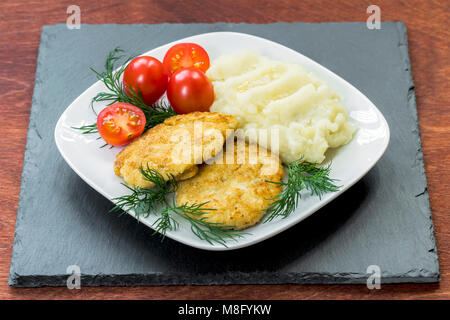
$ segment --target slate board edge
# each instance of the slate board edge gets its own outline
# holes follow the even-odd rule
[[[400,50],[404,57],[405,69],[410,83],[407,98],[409,111],[412,115],[417,124],[417,129],[413,133],[416,137],[419,147],[416,153],[416,161],[419,163],[420,169],[425,181],[425,186],[423,192],[416,195],[416,197],[425,197],[430,215],[431,224],[430,225],[429,234],[433,247],[429,249],[430,254],[434,256],[434,261],[437,272],[436,275],[437,282],[441,280],[439,261],[437,250],[437,246],[435,238],[434,223],[432,218],[433,214],[430,204],[430,200],[428,190],[428,181],[425,170],[425,166],[423,154],[422,140],[421,140],[419,123],[415,92],[415,87],[412,74],[412,67],[410,61],[408,46],[408,41],[406,24],[403,22],[395,22],[401,41],[398,45]]]
[[[123,275],[81,275],[81,286],[150,286],[173,285],[224,285],[247,284],[367,284],[368,274],[358,274],[344,275],[340,276],[308,273],[303,273],[280,276],[278,273],[238,273],[234,275],[220,276],[216,277],[203,275],[195,278],[191,274],[181,275],[183,274],[166,276],[133,274]],[[69,275],[39,276],[23,276],[15,275],[11,276],[9,285],[15,287],[34,287],[55,286],[62,287],[67,285],[67,280]],[[381,285],[384,282],[389,284],[398,283],[434,283],[440,280],[436,277],[418,276],[409,276],[399,277],[381,276]]]
[[[82,286],[106,286],[110,285],[127,286],[127,281],[132,281],[133,286],[190,284],[196,285],[213,284],[248,284],[252,283],[259,284],[299,283],[304,284],[327,284],[340,283],[359,284],[366,283],[367,274],[329,275],[308,273],[300,273],[291,275],[281,276],[274,274],[266,274],[245,273],[234,276],[221,276],[217,278],[210,277],[207,281],[200,278],[193,278],[190,274],[188,279],[182,275],[163,276],[155,275],[139,275],[139,282],[134,274],[112,275],[82,275]],[[19,229],[21,217],[17,215],[14,243],[8,285],[16,287],[66,286],[67,275],[54,275],[50,276],[40,275],[20,275],[14,272],[14,257],[21,242],[16,236]],[[388,283],[396,283],[421,282],[426,283],[437,282],[441,279],[439,269],[439,264],[436,246],[434,239],[434,226],[431,222],[430,237],[434,243],[434,248],[430,249],[434,255],[438,273],[431,273],[426,269],[423,276],[414,275],[401,277],[381,277]],[[402,22],[395,22],[400,34],[404,34],[404,40],[398,45],[403,54],[407,73],[411,84],[408,94],[408,106],[414,118],[418,123],[414,86],[410,66],[406,32],[402,33],[402,29],[406,30],[406,25]],[[27,142],[24,159],[24,167],[22,173],[22,179],[24,179],[26,170],[26,158],[28,147],[29,136],[33,134],[39,135],[31,120],[28,127]],[[419,129],[414,132],[418,140],[420,149],[416,150],[421,171],[425,174],[420,134]],[[40,46],[38,55],[35,82],[35,89],[39,82],[39,71],[41,67],[42,52]],[[429,202],[428,188],[426,186],[424,191],[416,196],[425,196]],[[46,35],[45,30],[48,26],[43,26],[41,36],[41,42]],[[35,93],[33,94],[32,104],[38,103],[35,98]],[[18,213],[21,207],[21,203],[19,199]],[[21,186],[20,198],[21,200],[23,191]],[[30,120],[34,113],[31,109]],[[221,22],[213,24],[227,24]],[[334,24],[332,22],[320,24]],[[272,278],[268,281],[267,276]],[[238,25],[243,23],[235,23]]]
[[[34,105],[39,103],[36,96],[37,92],[36,88],[39,84],[40,80],[39,76],[40,74],[39,70],[44,67],[42,66],[43,52],[42,47],[40,44],[38,52],[37,63],[35,74],[35,77],[32,100],[27,134],[26,145],[24,153],[23,161],[23,165],[21,177],[21,184],[19,196],[18,207],[17,211],[12,254],[11,255],[10,272],[8,280],[8,285],[13,286],[16,281],[14,275],[13,277],[15,266],[13,262],[17,260],[13,258],[17,255],[20,247],[20,240],[18,236],[17,236],[21,227],[21,221],[24,216],[19,214],[19,213],[23,204],[22,205],[23,194],[25,190],[23,181],[26,179],[26,167],[31,164],[26,160],[28,154],[30,139],[29,139],[32,134],[36,129],[32,121],[33,115],[38,108],[35,107],[33,108]],[[41,30],[40,43],[46,43],[43,41],[46,36],[45,29],[44,25]]]

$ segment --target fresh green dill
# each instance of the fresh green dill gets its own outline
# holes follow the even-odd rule
[[[310,191],[311,195],[315,195],[321,198],[324,193],[338,191],[340,187],[335,184],[336,180],[329,177],[330,169],[330,165],[323,167],[318,167],[316,163],[307,162],[300,159],[290,163],[287,167],[288,175],[286,182],[282,181],[280,182],[266,181],[282,186],[283,190],[276,196],[269,200],[274,200],[266,211],[265,222],[271,221],[275,218],[280,216],[284,218],[290,215],[296,208],[301,198],[301,191],[306,190]]]
[[[176,207],[172,207],[178,215],[188,221],[191,225],[191,230],[199,239],[204,240],[211,244],[215,242],[221,244],[226,247],[225,239],[230,239],[235,240],[236,238],[243,237],[244,233],[238,231],[234,231],[232,227],[216,223],[208,222],[205,217],[200,217],[209,211],[216,210],[202,207],[208,202],[205,203],[188,205],[186,204]],[[196,216],[198,218],[193,218],[192,216]]]
[[[82,134],[89,134],[98,133],[97,124],[95,123],[93,124],[91,124],[78,127],[74,127],[72,126],[73,129],[80,130]]]
[[[158,218],[156,220],[152,225],[154,229],[153,235],[157,234],[161,235],[161,241],[163,241],[165,237],[167,230],[168,230],[172,231],[177,229],[179,225],[178,221],[174,218],[171,212],[171,207],[163,207]]]
[[[162,174],[155,170],[148,167],[148,164],[146,168],[140,168],[140,171],[145,180],[153,183],[155,187],[149,188],[131,187],[125,184],[122,184],[131,191],[131,194],[119,197],[114,199],[116,204],[111,211],[129,210],[133,209],[135,213],[136,217],[142,217],[146,218],[151,214],[155,214],[160,206],[166,204],[166,197],[176,189],[177,183],[175,179],[171,176],[169,178],[167,182]]]
[[[208,222],[204,214],[215,210],[216,209],[204,208],[207,202],[199,204],[190,204],[176,205],[175,200],[169,201],[168,198],[177,190],[178,184],[172,175],[167,180],[157,171],[148,167],[139,169],[145,180],[153,183],[155,187],[149,188],[145,188],[133,187],[123,184],[132,193],[120,197],[114,198],[115,205],[111,210],[112,212],[133,210],[137,218],[143,217],[145,218],[152,214],[158,215],[157,220],[153,223],[154,233],[159,233],[163,240],[167,231],[177,230],[179,223],[174,217],[178,216],[189,222],[191,226],[191,231],[199,238],[206,241],[211,244],[218,243],[226,246],[226,239],[235,239],[244,235],[241,232],[233,231],[231,227],[216,223]]]

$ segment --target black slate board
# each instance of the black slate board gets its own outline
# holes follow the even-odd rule
[[[408,54],[405,24],[398,22],[383,22],[381,30],[367,30],[365,23],[328,23],[324,24],[280,23],[263,25],[237,24],[82,25],[81,30],[68,30],[65,25],[45,26],[42,32],[23,173],[9,283],[13,286],[60,286],[66,284],[68,265],[79,265],[82,275],[82,285],[234,284],[242,283],[366,283],[368,265],[378,265],[382,272],[382,283],[415,282],[437,282],[440,277],[417,119],[414,91]],[[356,185],[314,215],[287,231],[252,247],[226,252],[209,252],[189,247],[166,238],[163,243],[146,227],[127,215],[107,214],[112,205],[77,176],[60,156],[54,143],[53,132],[58,117],[71,102],[96,80],[89,67],[101,70],[108,51],[117,46],[127,49],[129,54],[138,54],[172,41],[196,34],[214,31],[234,31],[252,34],[273,40],[307,55],[352,83],[372,100],[386,117],[391,129],[391,140],[388,150],[376,166]]]

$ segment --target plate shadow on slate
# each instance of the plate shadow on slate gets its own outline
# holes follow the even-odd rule
[[[238,24],[82,25],[80,30],[68,30],[65,25],[45,26],[42,31],[23,172],[9,282],[12,287],[66,286],[68,266],[77,265],[82,270],[81,286],[110,285],[138,285],[288,283],[366,283],[368,265],[378,265],[382,273],[382,283],[417,282],[438,282],[440,275],[417,119],[414,91],[408,54],[406,28],[402,22],[382,22],[382,30],[368,30],[365,23],[335,23],[313,24],[304,23]],[[81,180],[64,161],[57,150],[53,136],[54,127],[60,115],[71,102],[97,79],[88,67],[102,70],[106,54],[115,47],[125,48],[130,55],[138,54],[172,41],[196,34],[216,31],[232,31],[248,33],[278,42],[302,53],[335,72],[354,85],[371,99],[385,116],[391,128],[390,146],[380,161],[359,183],[309,218],[277,236],[253,246],[228,252],[209,252],[189,247],[169,239],[161,243],[158,237],[151,236],[153,231],[127,215],[108,214],[112,204]]]

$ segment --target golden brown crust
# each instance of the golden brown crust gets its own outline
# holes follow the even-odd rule
[[[142,165],[156,170],[167,178],[172,175],[178,180],[190,178],[198,172],[196,165],[219,153],[226,139],[226,129],[235,129],[238,125],[237,120],[232,116],[209,112],[195,112],[184,115],[178,115],[167,119],[162,123],[152,128],[140,137],[129,144],[117,155],[114,165],[114,171],[118,176],[123,177],[127,184],[140,187],[153,187],[152,183],[143,179],[139,169]]]
[[[281,188],[278,184],[268,183],[266,180],[280,182],[283,175],[283,170],[280,159],[262,147],[245,143],[245,159],[238,156],[239,148],[234,148],[234,163],[227,163],[225,154],[219,154],[214,160],[221,159],[222,164],[218,163],[207,164],[200,166],[198,174],[193,178],[180,182],[175,197],[178,205],[209,202],[204,207],[217,210],[202,215],[208,221],[230,226],[237,230],[247,228],[259,222],[264,214],[264,210],[273,202],[269,199],[274,197],[281,192]],[[249,157],[251,147],[258,154],[256,163],[250,164]]]

